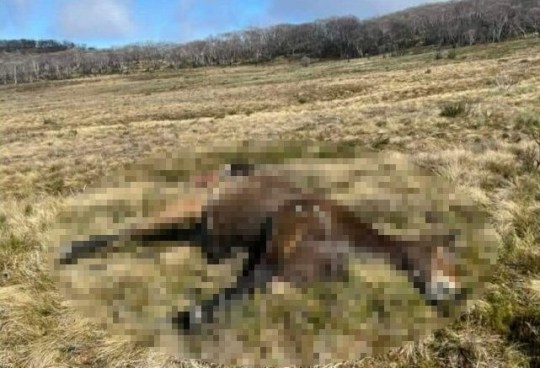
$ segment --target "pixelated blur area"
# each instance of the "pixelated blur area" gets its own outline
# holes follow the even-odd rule
[[[348,361],[385,352],[421,338],[453,321],[482,291],[497,256],[498,237],[481,210],[462,193],[431,172],[415,166],[406,156],[392,152],[371,152],[344,145],[258,142],[221,145],[155,156],[127,168],[68,201],[52,231],[50,259],[52,274],[65,298],[87,318],[91,319],[110,333],[185,359],[197,359],[224,364],[259,366],[310,365]],[[220,301],[209,315],[208,300]],[[240,284],[245,286],[236,294],[231,291]]]

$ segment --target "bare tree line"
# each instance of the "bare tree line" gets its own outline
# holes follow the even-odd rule
[[[64,51],[73,48],[77,46],[74,43],[66,41],[60,42],[50,39],[39,40],[27,39],[20,39],[16,40],[0,40],[0,52],[18,52],[41,53]]]
[[[540,0],[463,0],[421,6],[380,17],[362,21],[353,16],[330,18],[297,25],[282,24],[264,28],[252,28],[178,45],[172,44],[143,44],[105,50],[99,50],[69,47],[70,43],[56,44],[66,46],[64,51],[49,53],[33,53],[7,52],[0,40],[0,84],[14,84],[44,80],[63,79],[80,76],[111,73],[126,73],[133,69],[153,70],[167,68],[175,69],[179,68],[266,62],[280,56],[291,57],[306,55],[317,58],[355,58],[388,53],[397,54],[414,46],[460,46],[501,41],[540,32]]]

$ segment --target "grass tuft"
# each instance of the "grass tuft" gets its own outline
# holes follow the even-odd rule
[[[461,102],[452,102],[446,103],[441,106],[440,116],[450,118],[454,118],[465,115],[467,113],[468,105],[464,102],[459,101]]]

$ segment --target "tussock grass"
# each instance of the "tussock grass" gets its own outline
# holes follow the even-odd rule
[[[69,198],[125,164],[162,151],[221,141],[258,139],[335,140],[347,142],[344,146],[372,146],[408,153],[417,163],[455,183],[486,210],[501,239],[499,260],[486,294],[456,323],[418,343],[405,346],[386,355],[340,364],[353,367],[540,367],[539,351],[540,309],[540,230],[539,226],[540,174],[537,165],[536,125],[540,95],[540,57],[540,48],[534,39],[458,49],[456,59],[434,60],[433,54],[315,63],[306,68],[286,62],[263,66],[200,69],[144,75],[114,76],[1,88],[2,116],[0,123],[0,327],[0,367],[66,367],[70,366],[151,367],[207,366],[197,361],[181,361],[115,338],[83,319],[61,298],[48,276],[44,253],[45,235],[58,208]],[[465,113],[451,119],[440,115],[440,106],[451,101],[475,101]]]
[[[466,114],[468,107],[464,102],[455,102],[451,103],[446,103],[441,107],[441,111],[440,115],[443,117],[454,118]]]

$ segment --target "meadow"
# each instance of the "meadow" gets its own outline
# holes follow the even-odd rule
[[[540,367],[540,104],[540,45],[536,38],[450,50],[437,57],[437,52],[427,49],[399,57],[376,57],[345,61],[315,62],[308,66],[279,59],[271,64],[152,72],[0,87],[0,367],[121,366],[146,367],[201,366],[197,361],[181,361],[114,338],[81,318],[63,302],[46,271],[44,235],[55,220],[56,213],[66,201],[124,165],[174,149],[237,140],[295,140],[340,141],[343,145],[398,151],[467,192],[488,214],[501,239],[499,261],[485,295],[458,321],[418,343],[409,344],[382,357],[371,357],[340,365],[362,367],[410,366],[421,367]]]

